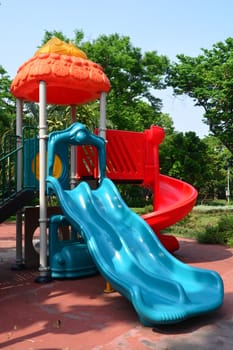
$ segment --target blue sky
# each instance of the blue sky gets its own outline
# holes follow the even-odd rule
[[[73,0],[0,0],[0,42],[1,48],[0,63],[13,79],[19,66],[32,56],[41,43],[45,30],[56,30],[61,31],[68,37],[73,38],[75,29],[80,29],[84,31],[86,41],[97,38],[101,34],[109,34],[116,33],[130,37],[133,46],[141,48],[142,52],[155,50],[159,54],[168,56],[171,61],[175,61],[177,54],[182,53],[186,55],[195,56],[201,53],[200,48],[211,49],[212,45],[219,41],[223,41],[227,38],[233,36],[233,0],[227,0],[122,0],[113,1],[109,0],[91,0],[87,1]],[[163,111],[172,116],[176,131],[194,131],[201,137],[208,133],[208,128],[202,121],[202,108],[194,107],[192,100],[187,97],[173,97],[171,89],[159,94],[164,104]]]

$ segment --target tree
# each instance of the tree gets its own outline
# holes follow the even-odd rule
[[[204,188],[205,188],[205,184],[208,180],[207,155],[207,147],[203,141],[193,132],[188,132],[184,133],[180,132],[174,132],[166,136],[163,142],[160,146],[160,163],[161,167],[160,172],[179,179],[180,179],[189,183],[196,187],[199,191]]]
[[[160,56],[154,51],[142,54],[141,49],[134,47],[130,41],[130,37],[120,36],[117,34],[99,36],[96,40],[90,41],[84,41],[84,35],[82,31],[76,29],[74,38],[72,41],[76,46],[83,50],[92,61],[96,62],[102,66],[111,83],[111,90],[108,95],[107,104],[107,122],[109,127],[121,129],[140,131],[151,126],[151,124],[157,124],[163,126],[163,119],[166,126],[169,118],[161,113],[161,108],[162,104],[161,100],[155,97],[152,90],[165,88],[164,78],[168,68],[169,62],[166,56]],[[46,31],[42,44],[48,41],[51,37],[56,36],[65,41],[71,41],[60,32],[54,31],[50,32]],[[97,119],[96,114],[91,116],[94,117],[95,123]],[[98,109],[94,106],[93,110],[97,113]],[[83,111],[86,114],[85,106]]]
[[[180,179],[189,183],[198,189],[199,196],[199,200],[214,199],[226,199],[227,175],[227,166],[229,165],[231,170],[233,165],[230,151],[214,136],[208,136],[202,139],[201,139],[193,132],[188,132],[184,133],[178,132],[173,132],[165,137],[164,141],[160,146],[160,169],[161,173]],[[232,183],[232,174],[230,174],[230,187]]]
[[[0,65],[0,82],[1,80],[0,89],[0,128],[1,132],[0,137],[0,143],[2,147],[2,140],[5,133],[11,131],[15,129],[15,102],[13,97],[10,92],[10,89],[11,81],[7,73],[4,68]]]
[[[203,107],[204,111],[204,122],[208,125],[213,135],[219,138],[226,147],[233,153],[233,91],[233,38],[228,38],[223,42],[219,42],[212,46],[212,50],[202,49],[202,54],[196,57],[185,56],[184,54],[177,55],[178,63],[174,63],[169,69],[167,80],[168,86],[173,86],[175,94],[186,94],[194,100],[195,105]]]
[[[168,68],[169,62],[168,58],[164,56],[159,56],[156,51],[146,52],[142,54],[141,49],[133,46],[129,37],[113,34],[108,36],[102,35],[92,42],[85,42],[81,47],[86,53],[89,58],[100,64],[103,68],[111,83],[111,90],[108,96],[108,106],[107,111],[114,128],[133,130],[139,131],[149,127],[153,124],[161,123],[162,117],[161,110],[162,104],[161,100],[155,97],[152,90],[165,88],[164,78]]]
[[[226,198],[227,178],[227,169],[228,165],[232,168],[232,159],[230,151],[225,147],[223,145],[216,137],[212,136],[207,136],[202,140],[207,147],[207,154],[206,165],[208,170],[209,178],[206,184],[204,193],[206,197],[216,199],[220,198],[224,199]],[[232,183],[232,174],[230,177],[230,183]]]

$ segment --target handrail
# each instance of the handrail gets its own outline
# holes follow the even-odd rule
[[[8,153],[0,158],[0,162],[1,162],[5,159],[9,158],[11,155],[16,153],[24,147],[22,146],[18,146],[20,147],[17,147],[12,151]]]
[[[5,139],[4,140],[4,144],[3,155],[0,160],[0,204],[2,204],[6,201],[16,195],[17,189],[16,183],[17,179],[17,175],[15,172],[17,161],[17,154],[22,148],[21,146],[17,148],[16,143],[17,137],[11,135],[7,135]],[[12,147],[12,141],[11,143],[12,138],[14,141],[13,147]],[[7,143],[6,139],[10,139],[10,142]],[[10,149],[10,153],[7,148],[8,146]],[[12,149],[12,148],[14,147],[13,151]]]
[[[23,163],[21,169],[23,182],[22,185],[22,190],[28,187],[28,185],[24,183],[24,175],[23,177],[25,166],[25,161],[29,161],[31,157],[25,157],[25,152],[29,152],[25,148],[26,136],[28,136],[28,131],[29,129],[29,137],[32,129],[33,131],[33,137],[35,141],[34,145],[36,141],[36,135],[35,128],[25,126],[23,129],[23,133],[22,144],[19,146],[17,146],[17,141],[18,137],[15,135],[6,135],[4,139],[3,150],[3,154],[0,159],[0,204],[1,206],[6,202],[15,197],[18,191],[17,188],[17,176],[20,176],[17,173],[17,161],[19,152],[22,152],[23,156]],[[35,181],[30,188],[36,188],[36,178]],[[36,167],[36,164],[33,165]],[[35,145],[34,148],[35,151]]]

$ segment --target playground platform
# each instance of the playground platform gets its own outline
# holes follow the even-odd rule
[[[225,288],[225,299],[222,308],[211,314],[191,319],[182,323],[151,328],[141,325],[135,312],[128,301],[116,292],[109,294],[104,293],[105,281],[100,275],[72,280],[55,280],[47,284],[38,284],[33,281],[39,275],[37,270],[12,271],[11,267],[14,262],[15,254],[15,224],[2,223],[0,227],[0,308],[1,312],[0,323],[0,348],[10,350],[127,350],[151,350],[216,349],[229,350],[233,347],[233,250],[220,245],[202,245],[188,239],[179,239],[180,249],[175,253],[176,257],[187,264],[217,271],[223,279]]]

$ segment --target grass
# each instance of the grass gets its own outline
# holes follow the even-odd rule
[[[193,208],[192,212],[179,222],[163,231],[163,233],[167,233],[175,236],[180,237],[196,239],[199,243],[212,244],[221,244],[225,245],[229,247],[233,247],[233,206],[213,205],[209,205],[207,206],[197,206]],[[138,209],[134,209],[137,213],[141,215],[147,212],[153,211],[149,205],[148,207]]]
[[[191,238],[195,239],[204,232],[205,232],[207,226],[208,227],[215,227],[220,219],[220,215],[218,214],[208,214],[204,212],[202,213],[194,210],[182,220],[174,225],[164,230],[164,233],[168,233],[179,237]]]

